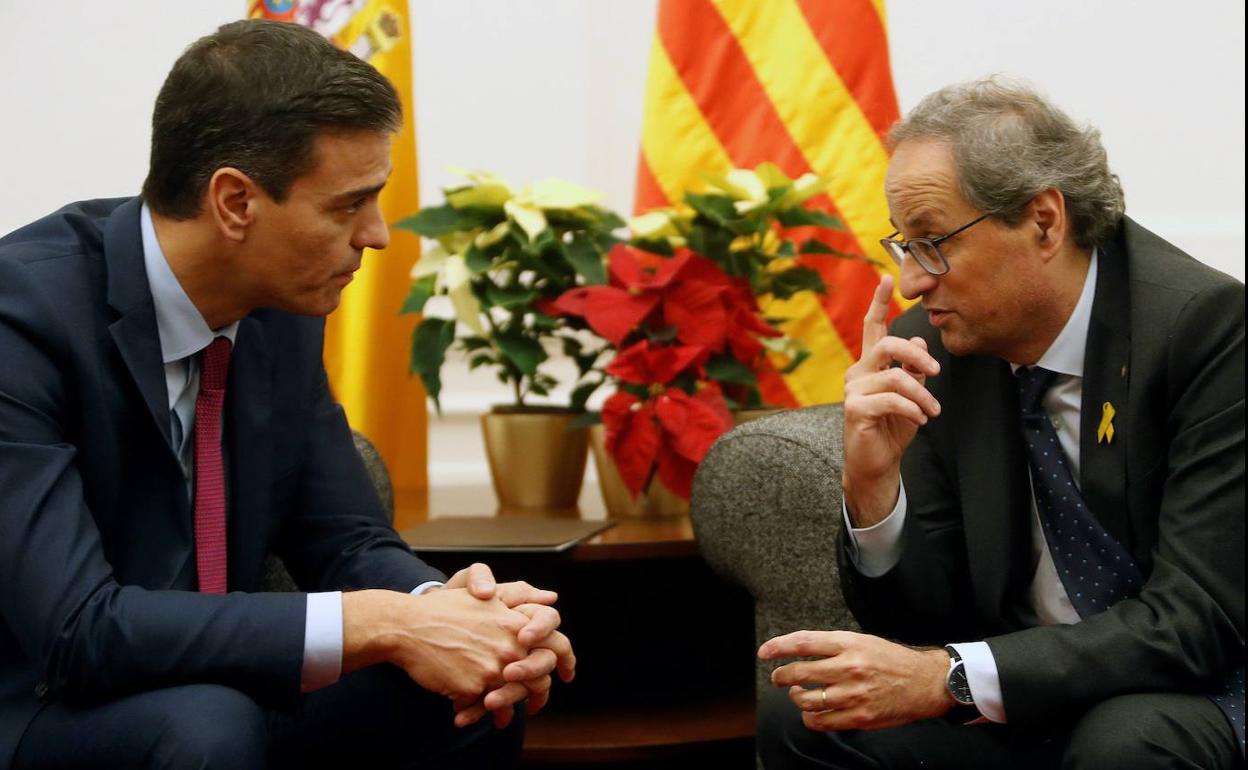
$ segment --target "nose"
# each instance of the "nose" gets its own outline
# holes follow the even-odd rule
[[[358,249],[368,248],[379,250],[386,248],[389,242],[389,232],[379,202],[375,199],[369,205],[365,216],[359,218],[352,240],[352,246]]]
[[[915,300],[932,290],[937,285],[939,278],[927,272],[924,268],[920,266],[914,258],[908,256],[901,264],[898,286],[899,293],[908,300]]]

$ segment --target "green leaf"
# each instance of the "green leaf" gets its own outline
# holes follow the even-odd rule
[[[454,340],[455,321],[450,319],[424,318],[413,333],[410,368],[419,375],[429,396],[434,402],[437,413],[441,414],[439,397],[441,388],[440,369],[445,360],[445,353]]]
[[[662,255],[668,257],[673,257],[675,252],[670,242],[665,239],[633,239],[630,244],[637,248],[648,252]]]
[[[595,391],[602,385],[602,381],[593,381],[583,383],[574,388],[570,397],[570,408],[577,410],[583,410],[588,400]]]
[[[598,249],[592,239],[578,232],[564,250],[568,260],[579,275],[583,277],[587,285],[603,285],[607,283],[607,275],[603,255]]]
[[[579,374],[583,376],[593,369],[602,351],[591,351],[590,353],[572,356],[577,366]]]
[[[460,343],[464,350],[470,352],[490,348],[491,344],[488,339],[475,335],[461,339]]]
[[[722,265],[730,256],[730,245],[735,236],[731,232],[719,227],[708,226],[703,224],[693,226],[688,238],[689,248],[696,253],[704,255],[713,261]]]
[[[806,348],[802,348],[783,369],[780,370],[780,374],[785,375],[792,373],[799,366],[811,356],[811,351]]]
[[[705,369],[707,376],[711,379],[721,382],[743,385],[753,387],[757,385],[757,377],[749,367],[730,355],[718,355],[711,358],[707,363]]]
[[[677,329],[675,326],[669,326],[659,330],[653,330],[645,329],[643,330],[647,338],[653,343],[664,343],[671,342],[676,339]]]
[[[568,432],[594,426],[602,423],[601,412],[585,412],[569,422],[565,429]]]
[[[685,202],[696,211],[714,222],[723,226],[728,226],[730,221],[736,220],[738,216],[732,200],[728,197],[722,195],[687,193],[685,197]]]
[[[486,297],[490,305],[512,309],[527,308],[538,296],[535,290],[522,286],[501,287],[491,283],[486,285]]]
[[[776,217],[784,227],[810,226],[809,225],[826,227],[841,230],[846,229],[842,221],[822,211],[802,208],[793,208],[776,212]]]
[[[494,340],[497,346],[503,354],[519,371],[528,376],[532,376],[536,374],[538,366],[548,358],[539,342],[533,338],[517,335],[500,335]]]
[[[422,313],[427,300],[435,294],[436,274],[431,274],[414,282],[411,286],[409,293],[400,310],[400,314]]]
[[[535,332],[543,333],[553,332],[561,326],[561,319],[547,315],[538,311],[534,311],[531,315],[531,327]]]
[[[577,339],[573,337],[564,336],[560,337],[563,355],[573,358],[581,354],[583,347],[582,343]]]
[[[777,255],[781,257],[793,257],[796,253],[794,244],[791,241],[785,240],[777,251]]]
[[[816,239],[812,238],[803,242],[798,249],[798,254],[824,254],[851,259],[862,259],[859,255],[835,249]]]
[[[464,253],[464,258],[467,268],[475,275],[483,272],[489,269],[492,265],[492,259],[474,244],[470,244],[468,248]]]
[[[471,371],[484,365],[496,363],[496,359],[491,355],[487,353],[480,353],[471,357],[469,361],[469,370]]]
[[[421,210],[414,215],[394,223],[394,228],[415,232],[426,237],[435,238],[455,231],[467,231],[481,226],[482,220],[479,214],[469,211],[458,210],[449,205],[430,207]]]
[[[826,294],[826,287],[820,274],[811,268],[803,267],[795,267],[772,275],[771,290],[778,299],[787,299],[802,291],[811,291],[821,294]]]

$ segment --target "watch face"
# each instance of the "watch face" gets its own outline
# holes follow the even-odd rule
[[[965,668],[959,659],[951,668],[947,680],[948,688],[951,695],[960,705],[974,705],[974,700],[967,679]]]

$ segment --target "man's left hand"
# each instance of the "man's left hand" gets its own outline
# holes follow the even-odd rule
[[[547,703],[552,682],[551,673],[557,670],[563,682],[570,682],[574,676],[576,660],[569,639],[556,630],[562,621],[558,613],[552,606],[559,596],[555,592],[537,588],[523,581],[498,584],[488,566],[481,563],[475,563],[453,575],[446,584],[446,588],[463,587],[479,599],[489,599],[497,595],[507,606],[528,616],[531,620],[517,633],[517,640],[531,650],[526,657],[507,665],[502,672],[506,684],[488,693],[479,701],[456,710],[455,723],[459,728],[474,723],[488,713],[492,713],[496,727],[505,727],[514,717],[514,704],[526,699],[526,713],[534,714]]]
[[[760,647],[758,654],[763,661],[791,657],[817,657],[821,660],[798,661],[778,667],[772,674],[773,685],[789,687],[789,696],[802,712],[803,723],[809,728],[824,731],[888,728],[942,715],[955,705],[946,685],[950,656],[942,649],[915,649],[874,636],[846,631],[807,631],[803,630],[771,639]]]

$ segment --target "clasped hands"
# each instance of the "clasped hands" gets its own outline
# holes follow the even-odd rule
[[[505,727],[513,717],[513,705],[526,699],[526,714],[534,714],[547,703],[552,682],[551,672],[556,670],[562,681],[571,682],[575,673],[576,658],[568,638],[557,630],[562,619],[552,605],[558,598],[555,592],[536,588],[523,581],[497,584],[491,571],[485,564],[475,563],[451,576],[442,590],[463,588],[479,602],[499,601],[514,613],[504,630],[514,631],[516,646],[510,652],[523,651],[524,656],[506,663],[500,673],[502,682],[475,700],[468,696],[452,697],[456,710],[455,723],[459,728],[470,725],[491,711],[497,727]]]
[[[515,705],[525,699],[527,714],[535,713],[548,701],[554,671],[567,683],[574,677],[576,660],[568,638],[558,630],[560,615],[552,606],[558,595],[520,581],[498,584],[488,566],[477,563],[454,574],[445,585],[416,596],[396,591],[368,590],[343,593],[343,670],[344,674],[375,663],[391,663],[403,669],[413,681],[428,691],[440,693],[452,700],[456,727],[468,726],[491,712],[496,725],[503,727],[512,721]]]

